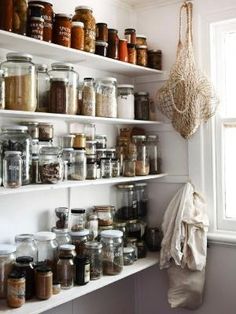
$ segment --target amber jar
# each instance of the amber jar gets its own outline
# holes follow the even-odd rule
[[[137,63],[137,57],[136,48],[135,44],[128,43],[128,63],[135,64]]]
[[[104,41],[96,41],[96,47],[95,54],[106,57],[107,55],[107,51],[108,43]]]
[[[53,30],[53,43],[63,46],[68,47],[72,46],[71,45],[71,27],[72,23],[71,20],[71,16],[66,14],[56,14],[55,17],[54,25]]]
[[[136,30],[131,28],[127,28],[129,29],[125,29],[125,38],[126,38],[128,43],[131,44],[136,44]]]
[[[119,60],[124,62],[128,62],[128,55],[127,40],[125,39],[120,39],[119,42]]]
[[[31,17],[28,23],[27,36],[28,36],[35,39],[42,40],[43,40],[43,35],[44,23],[44,19],[39,17]]]
[[[85,134],[81,133],[77,133],[79,134],[75,134],[75,136],[73,146],[74,149],[85,149],[86,147],[86,138]]]
[[[114,29],[108,29],[108,49],[107,56],[110,58],[114,59],[118,59],[119,57],[119,43],[118,30]]]
[[[143,45],[147,46],[147,40],[146,36],[142,35],[136,35],[136,45]]]
[[[96,26],[96,41],[101,41],[108,42],[108,28],[106,23],[97,23]]]
[[[71,38],[71,48],[77,49],[80,50],[84,50],[84,23],[80,22],[79,22],[74,21],[73,23],[72,21]]]
[[[144,66],[145,68],[148,64],[148,61],[147,46],[143,45],[138,45],[136,46],[137,54],[137,65]]]
[[[50,267],[45,266],[41,266],[36,268],[36,273],[35,277],[36,281],[36,296],[38,299],[45,300],[49,299],[52,295],[52,288],[53,278],[53,274]]]
[[[87,6],[77,6],[75,9],[75,14],[73,17],[73,21],[77,21],[85,23],[84,24],[84,49],[86,52],[95,53],[95,49],[96,31],[96,22],[94,17],[92,8],[91,8]]]
[[[25,278],[23,273],[21,272],[15,272],[17,271],[13,272],[8,276],[7,285],[7,303],[9,307],[14,308],[18,308],[22,306],[25,302]]]
[[[13,10],[13,32],[18,34],[25,35],[26,35],[27,21],[27,9],[28,1],[26,0],[14,0],[13,5],[14,3]]]
[[[148,66],[151,68],[159,70],[162,70],[162,51],[160,50],[149,50],[148,53]]]
[[[13,13],[12,15],[13,9],[13,0],[1,0],[0,3],[0,29],[7,31],[12,31],[13,25]]]

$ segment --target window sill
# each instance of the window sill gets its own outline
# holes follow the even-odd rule
[[[232,246],[236,246],[236,232],[232,232],[226,231],[225,232],[221,231],[216,231],[214,232],[209,232],[207,237],[208,239],[208,243],[211,244],[211,243],[214,244]]]

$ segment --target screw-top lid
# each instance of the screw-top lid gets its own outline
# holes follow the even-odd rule
[[[102,78],[99,78],[95,81],[107,82],[116,83],[117,81],[117,79],[112,77],[106,77]]]
[[[135,93],[135,96],[147,96],[150,94],[147,92],[142,91]]]
[[[33,258],[30,256],[21,256],[16,258],[16,262],[20,264],[28,264],[33,262]]]
[[[147,49],[147,45],[136,45],[136,49]]]
[[[136,37],[137,38],[141,38],[146,39],[147,37],[145,35],[141,34],[137,34]]]
[[[71,251],[75,250],[75,245],[69,244],[64,244],[59,246],[59,250]]]
[[[56,234],[66,234],[70,231],[66,228],[64,229],[58,229],[55,227],[52,228],[52,232],[54,232]]]
[[[20,155],[23,153],[19,151],[6,151],[4,152],[5,156],[14,155]]]
[[[126,227],[126,222],[115,222],[115,225],[114,223],[115,228],[118,227],[116,228],[121,227]]]
[[[107,23],[100,22],[95,24],[97,25],[95,26],[102,26],[107,27]]]
[[[89,77],[85,77],[84,80],[85,81],[90,81],[94,82],[94,78]]]
[[[84,28],[84,23],[79,21],[73,21],[72,23],[72,27],[79,27]]]
[[[125,33],[134,33],[137,31],[133,28],[126,28],[125,31]]]
[[[89,235],[89,231],[88,229],[84,229],[80,231],[76,231],[72,232],[72,230],[69,234],[73,237],[82,237],[87,236]]]
[[[84,214],[85,213],[85,209],[79,208],[73,208],[72,210],[71,208],[71,213],[74,214]]]
[[[117,33],[119,32],[117,31],[119,30],[110,28],[109,27],[108,32]]]
[[[133,134],[132,139],[136,140],[140,140],[145,141],[146,140],[146,136],[144,135],[134,135]]]
[[[105,230],[101,232],[101,237],[108,238],[119,238],[123,236],[123,232],[119,230]]]
[[[70,19],[72,19],[72,15],[70,14],[61,13],[57,13],[56,15],[55,13],[55,17],[64,17]]]
[[[121,84],[117,85],[118,90],[119,89],[126,88],[134,89],[134,85],[124,84]]]
[[[49,69],[48,68],[47,64],[38,64],[34,65],[36,66],[36,71],[39,72],[45,72]]]
[[[16,251],[16,246],[8,244],[0,244],[0,255],[5,255],[13,253]]]
[[[123,252],[125,254],[134,253],[134,248],[132,247],[124,247]]]
[[[8,61],[32,61],[32,56],[29,54],[23,53],[19,53],[11,52],[7,54],[6,57]]]
[[[100,242],[94,241],[89,241],[85,243],[85,247],[88,249],[100,249],[102,248],[102,244]]]
[[[28,241],[33,241],[34,239],[34,235],[32,234],[19,234],[15,236],[15,241],[20,241],[24,242],[23,241],[27,242]]]
[[[28,130],[27,126],[13,125],[9,126],[4,126],[1,128],[3,132],[4,131],[16,131],[27,132]]]
[[[88,10],[92,12],[93,12],[93,9],[92,8],[88,6],[80,5],[81,6],[76,6],[75,9],[75,11],[80,10]]]
[[[50,241],[56,239],[56,234],[52,232],[43,231],[36,233],[34,236],[35,240],[40,241]]]
[[[52,66],[52,70],[74,70],[74,65],[70,63],[65,63],[55,62],[57,63],[52,63],[51,68]]]
[[[12,272],[8,275],[9,280],[10,279],[18,279],[25,278],[25,274],[22,272],[18,271],[14,271]]]
[[[45,265],[41,266],[40,266],[36,268],[36,271],[42,273],[44,273],[51,272],[51,268]]]

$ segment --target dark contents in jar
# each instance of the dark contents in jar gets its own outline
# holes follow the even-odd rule
[[[7,31],[12,31],[13,25],[13,5],[14,1],[12,0],[1,0],[0,3],[0,29]]]
[[[123,267],[113,262],[109,261],[103,261],[103,273],[107,275],[115,275],[119,274],[122,271]]]
[[[66,80],[62,79],[53,79],[51,80],[50,91],[50,104],[49,109],[51,113],[57,113],[66,114],[67,112],[67,105],[68,85]]]
[[[61,168],[60,163],[54,162],[56,163],[52,163],[41,165],[39,165],[39,170],[40,178],[41,182],[46,184],[49,183],[56,183],[61,180]]]

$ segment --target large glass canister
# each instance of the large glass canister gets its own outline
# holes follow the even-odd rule
[[[3,161],[3,186],[6,188],[18,188],[22,186],[22,163],[21,152],[17,151],[5,151],[5,155]]]
[[[96,30],[96,22],[94,17],[92,8],[87,6],[77,6],[75,9],[75,14],[71,20],[76,21],[84,23],[84,51],[92,53],[95,53]]]
[[[85,247],[84,254],[89,257],[90,263],[90,279],[93,280],[100,279],[102,276],[103,269],[102,264],[102,244],[96,241],[87,241],[89,242],[85,243]]]
[[[45,146],[40,149],[39,158],[39,172],[41,183],[48,184],[54,184],[62,181],[63,177],[63,164],[61,156],[61,151],[59,147],[52,146],[48,146],[48,147]]]
[[[40,112],[48,112],[49,110],[49,95],[50,83],[50,79],[47,69],[48,71],[47,65],[45,64],[37,64],[36,67],[36,72],[37,80],[36,78],[37,98],[37,111]]]
[[[148,135],[147,140],[147,144],[149,157],[150,169],[150,174],[157,174],[161,173],[161,160],[159,144],[159,139],[157,135]]]
[[[92,78],[84,78],[84,81],[82,89],[82,103],[81,114],[87,116],[95,116],[96,110],[96,101],[95,94],[94,79]]]
[[[5,78],[5,109],[16,110],[30,111],[35,112],[37,104],[36,93],[36,77],[35,66],[32,62],[32,56],[27,54],[17,53],[7,53],[7,60],[1,64],[1,69],[4,70]]]
[[[115,215],[118,220],[125,220],[136,219],[137,217],[137,205],[136,196],[134,190],[134,185],[132,184],[120,184],[116,186],[117,188],[117,210]]]
[[[113,118],[117,118],[117,80],[114,78],[108,77],[106,78],[98,79],[96,82],[96,116],[101,117]]]
[[[16,247],[12,245],[4,244],[0,244],[0,299],[5,298],[7,293],[7,278],[10,273],[12,270],[15,259],[15,255]]]
[[[103,274],[106,275],[116,275],[120,273],[123,269],[123,234],[121,231],[117,230],[109,230],[105,231],[101,231],[101,242],[103,247],[102,250]]]
[[[37,262],[38,260],[38,250],[34,239],[34,235],[32,234],[19,234],[15,236],[16,250],[16,257],[28,256],[32,257],[34,262]]]
[[[118,118],[129,119],[134,119],[134,86],[132,85],[118,85]]]
[[[22,184],[25,185],[30,183],[30,175],[31,153],[31,138],[29,134],[28,133],[28,128],[25,126],[13,126],[15,125],[11,126],[2,127],[2,133],[0,136],[0,142],[2,149],[2,157],[6,151],[17,151],[21,152],[22,164]]]
[[[150,170],[149,161],[148,149],[147,148],[146,136],[142,135],[134,135],[136,136],[132,136],[132,140],[135,145],[136,145],[137,149],[136,171],[136,175],[139,176],[144,176],[148,175]]]
[[[50,106],[52,111],[55,111],[55,113],[64,113],[73,115],[77,114],[78,106],[78,89],[79,77],[78,73],[74,70],[74,66],[69,63],[53,63],[51,66],[52,68],[49,73],[51,79],[50,94]]]
[[[147,92],[139,92],[135,94],[135,119],[140,120],[149,120],[149,108],[150,104],[149,95]]]
[[[135,186],[135,191],[137,203],[137,213],[139,218],[141,218],[146,217],[148,209],[148,202],[147,187],[147,183],[143,182],[138,182],[134,184]]]

